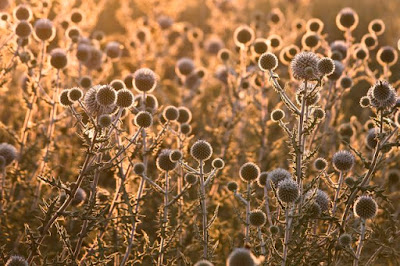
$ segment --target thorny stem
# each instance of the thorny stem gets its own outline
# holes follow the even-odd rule
[[[366,228],[365,223],[366,223],[365,219],[362,219],[361,222],[361,233],[359,242],[356,253],[355,258],[353,262],[353,266],[358,266],[362,249],[365,236],[365,232]]]
[[[203,259],[207,259],[208,257],[208,242],[207,213],[207,209],[205,195],[205,191],[204,176],[203,172],[204,164],[202,160],[200,160],[200,174],[199,178],[200,182],[200,202],[202,209],[202,219],[203,239]]]
[[[344,175],[342,171],[340,171],[338,185],[337,183],[337,187],[334,199],[332,211],[332,216],[334,216],[337,208],[337,203],[339,196],[339,195],[343,181],[344,177]]]
[[[268,222],[270,226],[273,225],[271,217],[270,209],[269,204],[268,191],[266,186],[264,186],[264,196],[265,206],[267,217]]]
[[[257,229],[258,233],[258,237],[260,241],[261,250],[261,254],[265,257],[266,255],[266,251],[265,244],[262,234],[261,229],[259,226]]]
[[[168,223],[168,204],[169,198],[168,200],[169,184],[169,178],[167,170],[165,173],[165,179],[164,198],[164,207],[163,214],[161,238],[160,242],[159,253],[158,261],[157,265],[159,266],[163,265],[165,249],[164,250],[164,245]]]
[[[285,222],[286,226],[285,229],[284,242],[283,253],[282,266],[286,266],[287,257],[288,249],[289,238],[290,232],[291,222],[292,218],[288,216],[290,216],[290,210],[292,207],[287,206],[285,210]]]
[[[251,184],[249,181],[247,184],[247,188],[246,205],[246,220],[245,237],[245,243],[250,243],[250,206],[251,188]]]

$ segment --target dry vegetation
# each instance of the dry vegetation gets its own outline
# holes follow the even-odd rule
[[[400,6],[399,1],[322,1],[300,0],[254,1],[244,0],[168,1],[146,0],[18,1],[0,0],[0,190],[0,265],[226,265],[231,266],[278,265],[398,265],[400,260],[400,132],[400,86],[398,56],[400,27],[396,16]]]

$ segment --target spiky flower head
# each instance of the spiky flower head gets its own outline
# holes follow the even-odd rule
[[[325,117],[325,111],[321,108],[318,107],[318,108],[313,109],[312,114],[314,118],[319,119],[324,119]]]
[[[193,72],[195,68],[195,65],[192,59],[184,57],[184,58],[179,59],[176,64],[176,70],[177,74],[184,75],[182,76],[187,76]]]
[[[272,70],[272,71],[276,69],[278,65],[278,61],[277,56],[270,52],[265,52],[267,53],[263,53],[259,58],[258,63],[259,68],[263,71],[267,71]]]
[[[87,193],[83,189],[79,187],[76,191],[76,192],[73,199],[72,198],[71,204],[74,206],[81,206],[79,205],[83,204],[87,197]]]
[[[136,175],[143,175],[145,171],[145,165],[141,162],[137,162],[139,163],[134,164],[133,170]]]
[[[184,180],[188,183],[193,185],[194,184],[197,182],[197,176],[191,173],[187,173],[184,178],[186,179]]]
[[[233,192],[237,191],[238,187],[238,186],[237,182],[233,181],[229,181],[231,182],[228,182],[227,186],[228,190]]]
[[[98,119],[98,123],[101,128],[105,128],[109,127],[112,123],[112,117],[108,114],[104,114],[100,115]]]
[[[326,170],[326,169],[328,165],[328,164],[327,160],[321,157],[317,158],[314,162],[314,167],[317,171],[321,171]]]
[[[32,31],[32,29],[31,25],[28,21],[22,20],[24,21],[19,21],[18,24],[16,24],[14,31],[17,36],[21,38],[27,38],[31,35]]]
[[[72,105],[73,103],[69,98],[69,91],[71,90],[67,89],[63,89],[65,90],[62,90],[59,96],[59,101],[62,106],[67,107]]]
[[[109,107],[115,105],[117,98],[116,91],[111,86],[107,85],[102,85],[98,90],[96,94],[96,100],[98,104],[104,107]]]
[[[178,108],[179,115],[177,121],[178,122],[182,124],[184,123],[188,123],[190,122],[192,118],[192,114],[190,110],[187,108],[183,106],[182,106]]]
[[[155,88],[157,84],[157,79],[156,74],[150,69],[146,68],[143,68],[136,70],[133,75],[133,78],[132,83],[134,88],[139,92],[144,92],[148,93],[152,92]]]
[[[121,44],[117,42],[113,41],[108,43],[107,44],[105,48],[105,52],[108,57],[112,59],[116,59],[120,57],[122,53],[121,46]]]
[[[244,182],[248,182],[255,181],[258,177],[260,173],[260,169],[259,168],[256,164],[251,162],[246,162],[248,163],[243,164],[240,169],[239,171],[240,177]]]
[[[350,171],[353,167],[355,163],[355,159],[354,155],[350,152],[345,150],[343,150],[336,152],[333,156],[332,161],[334,168],[339,172],[345,172]]]
[[[383,66],[390,66],[394,65],[397,61],[398,57],[398,53],[397,52],[393,47],[389,46],[384,46],[380,48],[377,53],[377,62]]]
[[[180,127],[180,132],[185,135],[189,135],[191,133],[192,129],[193,128],[189,125],[191,124],[183,123],[185,124],[181,124]]]
[[[244,47],[249,45],[254,39],[254,33],[253,29],[246,25],[242,25],[235,29],[234,34],[234,40],[236,45],[240,47]]]
[[[121,89],[117,91],[117,94],[116,105],[121,108],[130,108],[132,105],[134,100],[134,96],[133,94],[130,90],[126,89]]]
[[[50,65],[58,70],[65,68],[67,65],[68,61],[66,52],[63,49],[59,48],[54,48],[50,53]]]
[[[315,53],[311,52],[302,52],[297,54],[296,54],[291,63],[291,68],[293,75],[294,78],[300,80],[311,80],[316,78],[319,74],[317,66],[319,61],[319,58]],[[309,69],[311,69],[313,73],[310,73]]]
[[[177,165],[177,162],[175,162],[171,161],[170,156],[170,155],[172,151],[168,149],[165,149],[161,151],[157,158],[156,163],[157,167],[160,171],[164,171],[166,172],[171,171],[175,169]]]
[[[211,158],[213,151],[212,147],[207,141],[203,140],[197,140],[192,146],[190,150],[190,152],[193,158],[199,161],[206,161]]]
[[[165,108],[163,114],[164,119],[168,121],[173,121],[177,120],[179,116],[179,112],[177,108],[174,106],[170,105]]]
[[[345,233],[341,235],[340,236],[338,240],[339,244],[343,247],[347,247],[350,246],[351,242],[352,242],[352,238],[350,234],[346,233]]]
[[[221,169],[224,168],[225,164],[225,162],[220,158],[215,158],[212,162],[212,166],[217,169]]]
[[[55,34],[55,29],[53,26],[52,22],[48,19],[46,19],[42,18],[42,19],[37,20],[34,26],[35,34],[35,35],[39,40],[44,41],[48,41],[54,38]]]
[[[5,265],[6,266],[27,266],[29,265],[27,261],[24,257],[16,255],[12,255],[7,261]]]
[[[349,30],[353,30],[357,27],[359,20],[358,14],[352,9],[348,7],[341,9],[340,11],[336,17],[336,24],[339,29],[343,31]]]
[[[368,196],[360,196],[354,204],[354,213],[356,216],[361,218],[365,220],[368,219],[372,219],[376,215],[378,207],[374,199]]]
[[[17,159],[18,155],[16,148],[12,145],[7,143],[1,143],[0,146],[0,156],[2,156],[3,157],[5,161],[5,165],[8,165],[16,159]]]
[[[153,123],[153,119],[152,114],[146,111],[141,111],[135,116],[134,121],[135,125],[139,127],[146,128],[150,127]]]
[[[177,150],[172,150],[170,154],[170,159],[172,162],[176,162],[182,159],[183,155],[181,151]]]
[[[376,146],[378,142],[377,137],[379,133],[379,130],[376,128],[370,128],[368,132],[366,138],[366,142],[367,146],[371,149],[374,149]]]
[[[297,182],[292,179],[287,178],[282,181],[279,182],[278,187],[278,192],[277,190],[278,198],[283,202],[288,203],[292,203],[296,201],[298,199],[299,195],[299,188]]]
[[[285,117],[285,114],[283,110],[281,109],[276,109],[272,111],[271,116],[272,121],[277,122],[281,120]]]
[[[83,93],[81,89],[77,87],[73,87],[75,88],[71,88],[68,93],[68,99],[72,102],[78,101],[82,99],[83,95]]]
[[[227,260],[226,266],[255,266],[259,264],[259,262],[257,258],[251,253],[251,251],[245,248],[235,248],[230,254]]]
[[[272,235],[275,235],[279,233],[279,227],[275,225],[273,225],[269,227],[269,231],[270,231]]]
[[[315,189],[307,192],[306,197],[307,199],[315,201],[319,206],[322,212],[327,211],[329,208],[330,203],[330,199],[326,192],[323,191],[319,189],[315,190]]]
[[[259,210],[254,210],[250,212],[249,216],[249,220],[251,225],[257,227],[261,227],[265,225],[266,221],[266,215],[263,211]]]
[[[360,102],[359,100],[360,105],[362,108],[366,108],[370,106],[371,102],[370,98],[367,96],[363,96],[362,98],[361,96]]]
[[[335,69],[335,65],[333,60],[331,58],[325,57],[321,59],[320,59],[317,64],[317,68],[319,73],[323,75],[329,75],[333,73]]]
[[[341,76],[342,75],[344,70],[344,66],[343,63],[337,60],[333,60],[334,62],[335,67],[333,72],[329,75],[327,77],[331,80],[338,80]]]
[[[276,188],[278,187],[278,183],[286,179],[292,179],[292,175],[286,170],[281,168],[278,168],[273,170],[268,173],[268,179],[271,180],[275,187]],[[268,183],[267,184],[268,186]]]
[[[268,173],[269,172],[264,171],[260,173],[258,178],[257,181],[258,185],[262,188],[263,188],[267,185]]]
[[[337,41],[332,42],[330,46],[332,54],[333,55],[334,53],[339,54],[339,57],[331,58],[335,60],[341,61],[347,57],[347,49],[348,51],[347,45],[344,41],[340,40],[335,40]]]
[[[388,109],[393,107],[396,103],[396,93],[394,89],[387,81],[383,80],[379,80],[369,89],[367,95],[369,98],[372,106],[379,109]]]

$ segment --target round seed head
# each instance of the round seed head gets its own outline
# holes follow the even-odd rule
[[[221,169],[224,168],[225,164],[223,160],[220,158],[215,158],[212,162],[212,166],[217,169]]]
[[[308,19],[306,27],[309,31],[321,33],[320,32],[323,30],[324,24],[321,20],[316,18],[313,18],[309,20]]]
[[[102,106],[106,107],[110,106],[115,105],[117,98],[116,92],[111,86],[107,85],[102,85],[98,90],[96,96],[97,103]]]
[[[179,115],[177,121],[178,122],[182,124],[184,123],[188,123],[190,122],[192,118],[192,115],[191,111],[187,108],[182,106],[178,108]]]
[[[1,143],[0,146],[0,157],[1,155],[4,159],[5,163],[6,166],[10,164],[16,159],[17,159],[18,155],[16,148],[12,145],[7,143]]]
[[[28,38],[30,35],[32,31],[32,28],[29,22],[24,20],[19,22],[18,23],[15,28],[15,30],[14,30],[16,35],[21,38]]]
[[[341,235],[338,240],[339,244],[343,247],[347,247],[350,246],[351,242],[352,242],[352,238],[350,234],[345,233]]]
[[[286,170],[281,168],[278,168],[273,170],[268,173],[268,179],[272,181],[272,182],[276,188],[278,187],[278,183],[286,179],[292,179],[292,175]],[[267,184],[268,186],[268,183]]]
[[[174,151],[171,151],[170,155],[170,159],[172,162],[176,162],[182,159],[183,157],[183,155],[181,151],[177,150],[172,150]]]
[[[136,70],[134,74],[133,75],[133,79],[132,83],[134,88],[139,92],[146,92],[148,93],[154,90],[157,84],[157,78],[154,72],[151,70],[147,68],[143,68]]]
[[[324,119],[325,117],[325,111],[321,108],[315,108],[312,113],[313,116],[318,119]]]
[[[358,14],[352,9],[348,7],[346,7],[341,10],[336,17],[336,24],[339,29],[343,31],[349,30],[353,30],[357,27],[359,20]]]
[[[7,261],[5,265],[6,266],[27,266],[29,265],[27,261],[24,257],[16,255],[12,255]]]
[[[398,58],[398,54],[396,50],[393,47],[389,46],[384,46],[380,48],[377,53],[377,61],[383,66],[387,65],[390,66],[396,63]]]
[[[264,172],[266,171],[260,173],[258,178],[257,181],[258,185],[262,188],[264,188],[267,184],[268,172]]]
[[[385,30],[385,26],[384,22],[380,19],[374,19],[369,23],[368,28],[369,32],[370,32],[376,35],[377,36],[379,36],[383,34]]]
[[[367,95],[369,98],[372,106],[379,109],[388,109],[393,107],[396,103],[396,93],[392,86],[386,81],[380,80],[379,80],[369,89]]]
[[[39,40],[44,41],[49,41],[54,38],[55,34],[55,29],[53,26],[52,22],[48,19],[41,19],[37,20],[34,27],[35,33],[35,35]]]
[[[72,22],[77,23],[81,22],[83,18],[82,12],[79,10],[74,10],[71,15],[71,17],[70,17]]]
[[[251,28],[246,25],[244,25],[235,29],[234,34],[234,40],[236,45],[240,47],[241,46],[248,46],[254,39],[254,32]]]
[[[333,156],[332,161],[334,168],[339,172],[345,172],[350,171],[353,167],[355,163],[355,159],[353,154],[351,152],[344,150],[343,150],[336,152]]]
[[[329,75],[333,73],[335,69],[335,65],[333,60],[331,58],[325,57],[321,59],[318,62],[317,66],[318,72],[322,74],[323,75]]]
[[[185,181],[188,183],[193,185],[194,184],[197,182],[197,176],[191,173],[187,173],[185,176]]]
[[[69,98],[69,91],[71,90],[67,89],[65,89],[60,93],[59,97],[59,101],[62,106],[67,107],[72,105],[73,103]]]
[[[196,266],[214,266],[214,264],[207,260],[201,260],[197,262],[193,265]]]
[[[112,119],[110,115],[106,114],[102,114],[104,115],[100,115],[98,119],[98,123],[101,128],[105,128],[109,127],[112,123]]]
[[[375,148],[378,142],[377,138],[379,131],[377,128],[371,128],[368,132],[366,138],[366,144],[368,148],[373,149]]]
[[[121,90],[117,91],[117,96],[116,105],[121,108],[130,108],[132,105],[134,100],[134,96],[132,92],[130,90],[126,89],[119,89]]]
[[[201,140],[197,140],[192,146],[190,152],[192,157],[197,160],[200,161],[206,161],[211,158],[213,151],[212,147],[207,141]]]
[[[273,225],[269,227],[269,231],[270,231],[272,235],[275,235],[279,233],[279,227],[275,225]]]
[[[192,59],[188,58],[182,58],[178,60],[176,64],[176,70],[177,74],[185,76],[187,76],[192,73],[195,68],[195,65]]]
[[[333,74],[328,75],[328,78],[331,80],[338,80],[341,76],[344,70],[344,66],[340,61],[334,60],[333,59],[335,67],[333,72],[331,73]]]
[[[73,102],[81,100],[83,96],[83,93],[81,89],[77,87],[73,87],[75,88],[71,88],[68,93],[68,97],[71,102]]]
[[[249,217],[250,225],[257,227],[261,227],[265,225],[266,221],[266,215],[263,211],[259,210],[254,210],[250,212]]]
[[[85,66],[89,69],[93,70],[97,70],[101,68],[103,58],[103,54],[101,50],[95,48],[90,46],[89,49],[89,55],[87,60],[83,62]]]
[[[174,22],[172,18],[168,16],[162,15],[158,17],[157,22],[159,24],[160,28],[164,30],[170,28],[173,24]]]
[[[278,187],[278,192],[277,190],[278,198],[283,202],[288,203],[292,203],[296,201],[298,199],[299,195],[299,188],[297,182],[291,179],[283,179],[285,180],[279,182]]]
[[[308,49],[316,49],[320,44],[320,39],[319,34],[318,34],[314,32],[307,32],[302,38],[302,46]]]
[[[360,60],[364,60],[368,58],[369,54],[368,50],[362,46],[361,46],[357,48],[354,53],[355,58]]]
[[[230,181],[229,183],[228,181],[227,187],[229,191],[233,192],[237,191],[238,187],[238,184],[234,181]]]
[[[68,62],[67,57],[67,56],[64,50],[60,48],[55,48],[57,49],[53,49],[50,54],[51,55],[50,62],[53,67],[57,69],[62,69],[66,67]]]
[[[318,189],[316,190],[309,190],[311,191],[307,192],[306,197],[308,200],[312,200],[319,205],[321,212],[324,212],[328,210],[329,208],[330,203],[330,199],[328,195],[323,191]]]
[[[272,111],[271,116],[272,121],[277,122],[281,120],[285,117],[285,114],[283,110],[279,109],[276,109]]]
[[[327,160],[321,157],[317,158],[314,162],[314,168],[318,171],[322,171],[326,170],[326,169],[328,165],[328,164]]]
[[[117,91],[124,89],[126,89],[126,85],[125,85],[124,81],[118,79],[114,79],[110,84],[110,86],[114,88]]]
[[[353,84],[353,80],[349,77],[347,76],[345,76],[341,78],[340,82],[340,86],[345,89],[350,88],[351,88]]]
[[[249,182],[254,181],[259,177],[260,171],[259,167],[255,164],[251,162],[247,162],[241,166],[239,173],[240,174],[240,178],[245,182]]]
[[[257,259],[251,252],[251,251],[245,248],[237,248],[232,251],[227,260],[226,266],[243,266],[245,265],[248,266],[255,266],[259,263]]]
[[[230,56],[230,51],[228,49],[222,48],[224,49],[219,50],[218,54],[218,58],[223,62],[225,62],[229,60]]]
[[[143,99],[143,95],[138,95],[135,97],[135,101],[137,109],[141,110],[144,109],[149,112],[152,113],[154,113],[158,108],[158,101],[156,97],[154,95],[150,94],[146,94],[146,97],[144,102]]]
[[[24,4],[20,4],[14,9],[13,14],[16,19],[21,21],[24,20],[29,21],[32,17],[32,12],[29,6],[28,6]]]
[[[112,59],[116,59],[120,57],[121,57],[122,53],[121,47],[120,43],[116,42],[109,42],[106,46],[105,51],[106,55],[110,58]]]
[[[359,100],[360,105],[362,108],[366,108],[370,106],[371,102],[369,97],[367,96],[363,96],[362,98],[361,96],[360,102]]]
[[[367,219],[371,219],[376,216],[377,210],[378,208],[376,203],[375,200],[368,196],[360,196],[354,204],[354,214],[358,217],[365,220]]]
[[[165,150],[162,150],[157,158],[156,163],[157,167],[160,171],[164,171],[166,172],[174,170],[177,165],[177,163],[172,161],[171,162],[170,155],[172,151],[168,149],[163,149]]]
[[[77,59],[81,62],[87,62],[89,59],[91,55],[91,49],[90,45],[83,43],[78,45],[76,55]]]
[[[268,40],[267,40],[263,38],[257,38],[253,43],[252,47],[254,52],[259,55],[266,53],[268,49]]]
[[[189,124],[185,123],[183,124],[181,124],[180,127],[180,132],[185,135],[189,135],[191,133],[192,129],[192,128]]]
[[[278,64],[278,60],[276,56],[273,53],[267,52],[261,55],[258,61],[258,64],[261,70],[264,71],[274,70],[277,68]]]
[[[317,67],[319,60],[318,56],[314,53],[310,52],[303,52],[296,54],[291,63],[291,68],[293,75],[294,78],[300,80],[306,80],[304,79],[310,80],[315,79],[318,74],[318,70]],[[312,75],[310,75],[309,71],[306,71],[306,69],[312,69]]]
[[[152,114],[146,111],[141,111],[135,116],[134,121],[135,125],[139,127],[146,128],[150,127],[153,123],[153,119]]]
[[[75,194],[73,200],[72,198],[71,204],[74,206],[81,206],[79,205],[83,204],[87,197],[87,193],[81,188],[78,188]]]
[[[111,112],[110,108],[105,108],[100,105],[97,101],[97,97],[96,97],[98,90],[103,86],[99,85],[97,85],[95,86],[90,88],[86,93],[84,99],[84,103],[86,108],[90,114],[95,115],[101,114],[103,113],[107,113]]]
[[[224,43],[223,42],[219,37],[212,37],[208,39],[207,39],[204,44],[205,51],[209,53],[214,55],[218,54],[219,51],[224,47]]]
[[[137,175],[139,175],[139,176],[144,174],[145,170],[145,165],[141,162],[137,163],[136,163],[133,168],[134,173]]]
[[[177,108],[174,106],[167,106],[164,110],[163,115],[164,119],[168,121],[173,121],[177,120],[179,116],[179,112]]]
[[[339,133],[341,137],[349,139],[350,138],[354,135],[354,129],[351,123],[343,123],[345,124],[341,124],[339,128]]]
[[[344,41],[340,40],[337,40],[330,44],[330,46],[332,55],[331,57],[336,57],[331,59],[341,61],[347,57],[347,50],[348,50],[347,45]],[[336,56],[334,56],[334,54],[339,55],[338,57]]]

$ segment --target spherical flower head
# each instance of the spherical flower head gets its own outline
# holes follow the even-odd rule
[[[266,221],[266,215],[263,211],[259,210],[254,210],[250,212],[249,217],[250,225],[257,227],[261,227],[265,225]]]
[[[311,80],[316,78],[319,74],[317,66],[319,61],[319,58],[315,53],[311,52],[302,52],[297,54],[296,54],[291,63],[291,68],[293,75],[294,78],[300,80]],[[311,68],[313,73],[310,75],[309,71],[305,71]]]
[[[339,133],[341,137],[349,139],[350,138],[354,135],[354,130],[352,125],[350,124],[352,123],[344,123],[340,125],[339,129]]]
[[[100,115],[98,119],[98,123],[101,128],[105,128],[109,127],[112,123],[112,119],[110,115],[106,114],[102,114],[104,115]]]
[[[376,215],[378,207],[374,199],[368,196],[360,196],[354,204],[354,214],[364,220],[371,219]]]
[[[240,169],[239,172],[240,178],[245,182],[250,182],[254,181],[259,177],[260,171],[259,167],[254,163],[250,162],[246,162],[248,163],[243,164]]]
[[[207,141],[201,140],[197,140],[192,146],[190,150],[191,156],[198,161],[206,161],[211,158],[213,151],[212,147]]]
[[[157,78],[154,72],[151,70],[147,68],[142,68],[137,70],[136,70],[134,74],[133,75],[133,79],[132,83],[134,88],[139,92],[145,92],[149,93],[153,91],[155,88],[157,84]]]
[[[9,165],[10,163],[16,159],[17,159],[18,155],[16,148],[12,145],[7,143],[1,143],[0,146],[0,156],[2,156],[3,157],[5,161],[5,165]]]
[[[88,112],[92,115],[96,115],[100,114],[104,112],[105,113],[111,112],[110,108],[106,108],[106,111],[97,101],[97,97],[96,97],[98,90],[103,86],[99,85],[97,85],[95,86],[90,88],[86,93],[84,99],[84,104]]]
[[[353,86],[353,82],[352,78],[348,77],[349,76],[345,76],[341,78],[340,81],[340,86],[345,89],[350,88]]]
[[[307,107],[308,106],[316,105],[319,101],[321,97],[320,93],[318,91],[314,91],[311,93],[307,93],[306,100]],[[299,105],[301,106],[304,95],[305,84],[303,83],[302,83],[296,92],[296,100]],[[316,86],[311,83],[307,83],[307,91],[310,92]]]
[[[67,56],[64,50],[60,48],[55,48],[57,49],[53,49],[50,54],[50,63],[52,66],[53,67],[59,70],[65,68],[67,65],[68,61]]]
[[[327,160],[321,157],[317,158],[314,162],[314,168],[318,171],[322,171],[326,170],[326,169],[328,165],[328,164]]]
[[[192,129],[192,128],[189,124],[185,123],[183,124],[181,124],[180,127],[180,132],[185,135],[189,135],[191,133]]]
[[[178,108],[179,115],[177,121],[178,122],[181,124],[185,123],[189,123],[190,122],[192,118],[192,114],[190,110],[187,108],[182,106]]]
[[[333,156],[332,161],[334,168],[339,172],[345,172],[350,171],[353,167],[355,163],[355,159],[354,155],[350,152],[345,150],[343,150],[336,152]]]
[[[245,248],[237,248],[232,251],[227,260],[226,266],[245,266],[243,265],[250,266],[255,266],[259,264],[259,262],[257,258],[251,253],[251,251]]]
[[[212,54],[216,55],[224,46],[224,44],[222,40],[218,37],[214,36],[206,40],[204,44],[205,51],[211,54]]]
[[[333,60],[335,65],[334,70],[328,77],[331,80],[338,80],[341,76],[344,70],[344,66],[341,62],[337,60]]]
[[[359,20],[358,14],[352,9],[348,7],[346,7],[341,10],[336,17],[336,24],[340,30],[344,31],[349,30],[353,30],[357,27]]]
[[[35,33],[35,35],[39,40],[44,41],[49,41],[53,39],[55,35],[55,29],[53,26],[52,22],[48,19],[41,19],[37,20],[34,27]]]
[[[281,168],[278,168],[273,170],[268,173],[268,179],[271,180],[275,187],[276,188],[278,187],[278,183],[286,179],[292,179],[292,175],[286,170]],[[268,186],[268,183],[267,184]]]
[[[135,116],[134,121],[135,125],[139,127],[146,128],[150,127],[153,123],[153,119],[152,114],[146,111],[141,111]]]
[[[69,98],[69,91],[71,90],[67,89],[62,90],[59,96],[59,101],[62,106],[67,107],[72,105],[73,103]]]
[[[82,43],[78,45],[76,54],[76,58],[81,62],[82,62],[86,63],[89,59],[91,55],[91,46],[87,44],[83,43]]]
[[[348,51],[347,45],[344,41],[340,40],[337,40],[330,44],[330,46],[332,55],[335,53],[339,54],[341,56],[332,59],[336,60],[341,61],[347,57],[347,49]]]
[[[219,50],[218,54],[218,58],[223,62],[227,62],[230,58],[230,51],[228,49],[222,48],[224,49]]]
[[[181,151],[177,150],[172,150],[170,154],[170,159],[172,162],[176,162],[182,159],[183,157],[183,155]]]
[[[355,183],[355,181],[353,177],[347,177],[344,181],[345,184],[349,187],[353,187]]]
[[[240,47],[244,47],[250,45],[250,44],[254,39],[254,31],[249,26],[246,25],[240,26],[234,30],[234,40],[236,45]]]
[[[305,199],[315,202],[320,208],[321,212],[327,211],[329,208],[330,203],[330,199],[328,195],[324,191],[317,189],[318,190],[313,189],[313,190],[308,191],[305,197],[307,198]]]
[[[347,247],[350,246],[351,242],[352,242],[352,238],[350,234],[345,233],[341,235],[338,240],[339,244],[343,247]]]
[[[233,192],[237,191],[238,187],[238,186],[237,182],[233,181],[231,181],[227,183],[227,187],[229,191]]]
[[[313,108],[312,115],[317,119],[324,119],[325,117],[325,111],[321,108],[315,108],[314,110]]]
[[[269,173],[264,171],[260,173],[258,178],[257,180],[257,184],[262,188],[264,188],[267,184],[268,174]]]
[[[116,105],[121,108],[130,108],[132,105],[134,100],[134,96],[132,92],[130,90],[126,89],[121,89],[117,91],[117,96]]]
[[[188,183],[193,185],[194,184],[197,182],[197,176],[191,173],[187,173],[185,176],[185,181]]]
[[[156,97],[154,95],[150,94],[146,94],[145,100],[142,99],[144,99],[143,95],[137,95],[134,100],[136,108],[140,110],[144,109],[149,112],[152,113],[156,112],[158,108],[158,101]]]
[[[98,90],[96,95],[96,99],[98,104],[104,107],[107,107],[115,105],[117,98],[116,92],[111,86],[107,85],[102,85]]]
[[[29,22],[24,20],[17,23],[14,31],[17,36],[21,38],[28,38],[30,35],[32,31],[32,28]]]
[[[122,52],[120,43],[116,42],[112,41],[114,42],[110,42],[106,45],[105,52],[108,57],[112,59],[117,59],[120,57],[121,57]]]
[[[379,133],[379,130],[376,128],[370,128],[368,132],[366,138],[366,143],[368,147],[368,148],[373,149],[375,148],[378,142],[377,137]]]
[[[13,12],[13,16],[18,20],[22,21],[23,20],[29,21],[30,20],[32,16],[32,12],[29,6],[24,4],[20,4],[15,8]]]
[[[12,255],[7,261],[5,265],[6,266],[27,266],[29,265],[27,261],[24,257],[16,255]]]
[[[372,106],[379,109],[388,109],[393,107],[396,103],[396,93],[392,86],[386,81],[379,80],[369,89],[367,95],[369,98]]]
[[[136,163],[133,168],[133,170],[135,174],[140,176],[144,174],[145,170],[145,165],[141,162],[137,163]]]
[[[83,93],[81,89],[77,87],[73,87],[75,88],[71,88],[68,92],[68,98],[71,102],[75,102],[81,100],[83,96]]]
[[[333,60],[331,58],[325,57],[321,59],[318,62],[317,66],[318,72],[322,74],[323,75],[329,75],[333,73],[335,69],[335,65]]]
[[[176,64],[176,70],[177,74],[185,76],[187,76],[193,72],[195,68],[195,65],[192,59],[184,57],[184,58],[179,59]]]
[[[160,28],[164,30],[170,28],[173,24],[174,22],[172,18],[168,16],[162,15],[157,18],[157,23],[159,24]]]
[[[259,57],[258,64],[259,68],[263,71],[272,71],[276,69],[278,65],[278,60],[276,56],[273,53],[267,52],[265,53],[264,53]]]
[[[171,161],[170,156],[170,155],[172,151],[168,149],[163,149],[165,150],[162,150],[157,158],[156,163],[157,167],[160,171],[164,171],[166,172],[174,170],[176,168],[177,164],[176,162]]]
[[[114,79],[110,84],[110,86],[114,88],[117,91],[124,89],[126,89],[127,88],[124,82],[125,81],[123,81],[119,79]]]
[[[78,188],[75,194],[73,200],[72,198],[71,204],[74,206],[80,206],[86,200],[87,194],[82,188]]]
[[[364,96],[360,99],[359,103],[362,108],[366,108],[370,106],[371,102],[370,98],[368,96]]]
[[[212,162],[212,166],[217,169],[221,169],[224,168],[225,164],[225,162],[220,158],[215,158]]]
[[[377,62],[383,66],[390,66],[394,65],[397,61],[398,57],[398,53],[397,52],[393,47],[389,46],[384,46],[380,48],[377,53]]]
[[[214,264],[207,260],[201,260],[197,262],[193,265],[196,266],[214,266]]]
[[[179,113],[178,108],[177,108],[174,106],[167,106],[164,110],[163,115],[164,119],[168,121],[174,121],[178,119],[179,115]]]
[[[269,227],[269,231],[270,231],[272,235],[275,235],[279,233],[279,227],[275,225],[273,225]]]
[[[263,38],[258,38],[253,42],[252,47],[253,51],[257,54],[260,55],[266,53],[268,49],[268,40]]]
[[[296,201],[298,199],[299,195],[299,188],[297,182],[291,179],[283,179],[285,180],[279,182],[278,187],[277,195],[280,200],[285,203],[292,203]]]
[[[380,19],[375,19],[371,21],[368,26],[368,31],[375,34],[377,36],[379,36],[383,34],[385,30],[385,23]]]

